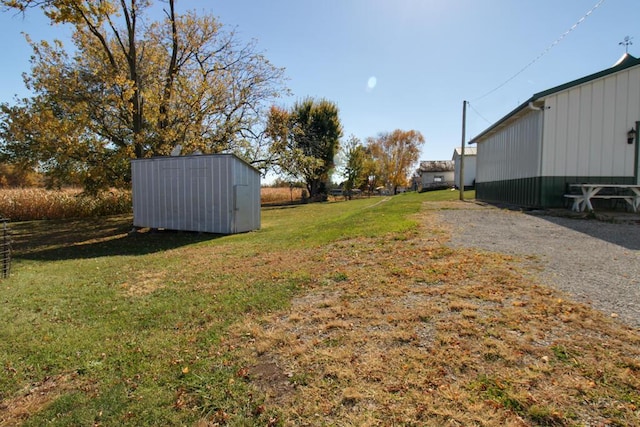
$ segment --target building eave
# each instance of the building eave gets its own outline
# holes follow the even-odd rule
[[[640,58],[636,58],[626,53],[613,67],[589,75],[551,88],[537,93],[503,117],[495,123],[470,140],[469,144],[474,144],[479,143],[517,119],[528,113],[531,109],[538,109],[544,106],[544,99],[551,95],[589,82],[627,69],[636,66],[640,65]]]

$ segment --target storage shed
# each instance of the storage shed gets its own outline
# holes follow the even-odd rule
[[[245,232],[260,228],[260,173],[250,165],[232,154],[218,154],[166,157],[159,157],[131,160],[134,227],[144,227],[226,234]]]
[[[640,60],[626,53],[613,67],[536,94],[473,139],[470,143],[477,143],[476,197],[484,201],[509,203],[530,207],[560,207],[564,205],[563,197],[570,183],[639,184],[640,168],[637,131],[640,119]]]
[[[418,169],[416,172],[420,179],[419,185],[421,191],[428,190],[445,188],[454,186],[454,161],[440,160],[442,161],[421,161]]]
[[[464,187],[474,187],[476,176],[476,161],[477,147],[465,147],[464,162]],[[456,147],[452,157],[455,166],[454,177],[455,186],[460,187],[460,174],[462,151],[461,147]]]

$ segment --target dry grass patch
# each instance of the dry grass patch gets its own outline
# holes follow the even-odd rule
[[[39,382],[30,384],[21,391],[15,396],[10,399],[5,399],[0,402],[0,426],[5,426],[16,425],[28,419],[30,415],[39,411],[48,405],[64,393],[75,392],[89,394],[94,394],[96,391],[93,386],[85,382],[82,382],[77,374],[65,374],[45,378],[45,379]]]
[[[261,203],[266,205],[270,204],[289,203],[296,201],[300,201],[302,196],[303,188],[269,187],[262,187],[261,190]]]
[[[267,396],[266,407],[279,408],[283,425],[640,425],[640,334],[587,307],[573,302],[558,292],[536,284],[522,268],[521,260],[502,255],[446,248],[447,235],[427,211],[423,211],[421,233],[406,240],[379,238],[342,241],[315,251],[314,256],[298,258],[299,267],[313,270],[307,291],[294,300],[289,310],[259,317],[250,316],[234,330],[233,337],[251,369],[250,379]]]

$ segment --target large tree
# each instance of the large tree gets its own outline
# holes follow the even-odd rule
[[[377,161],[382,179],[386,186],[392,188],[395,195],[397,192],[398,187],[407,185],[409,174],[412,170],[413,165],[418,161],[421,147],[425,142],[424,138],[420,132],[413,130],[405,131],[397,129],[390,133],[381,133],[375,138],[372,137],[368,138],[368,145],[373,157]]]
[[[344,190],[350,199],[354,189],[366,189],[369,179],[369,174],[367,168],[367,161],[370,156],[370,151],[361,142],[357,137],[351,135],[343,148],[343,153],[345,160],[345,164],[343,170],[343,175],[345,179],[344,186]]]
[[[274,67],[256,48],[255,42],[241,43],[232,32],[226,32],[214,17],[193,12],[176,13],[174,0],[164,1],[164,19],[154,21],[149,16],[159,9],[146,0],[0,0],[6,8],[24,12],[31,8],[40,8],[54,24],[72,25],[74,49],[68,50],[59,42],[30,42],[34,50],[31,73],[24,78],[34,97],[18,100],[16,105],[1,104],[0,138],[4,141],[0,149],[6,160],[38,165],[42,170],[63,180],[71,174],[79,175],[89,188],[128,182],[129,174],[128,159],[168,154],[179,145],[185,153],[197,151],[206,153],[233,152],[254,163],[265,160],[262,135],[266,107],[285,90],[283,69]]]
[[[280,172],[304,180],[311,198],[320,199],[327,194],[327,183],[334,165],[334,159],[339,149],[339,142],[342,135],[342,127],[339,117],[338,107],[333,103],[324,99],[316,100],[311,97],[295,103],[290,110],[273,106],[270,112],[267,129],[267,133],[272,141],[271,147]]]

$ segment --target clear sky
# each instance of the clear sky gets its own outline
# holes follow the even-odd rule
[[[214,14],[229,29],[235,29],[242,40],[256,39],[259,48],[274,65],[284,67],[293,95],[279,100],[278,105],[289,107],[298,99],[308,96],[327,99],[338,104],[346,138],[352,134],[361,139],[397,129],[421,131],[426,140],[421,160],[450,160],[454,149],[461,144],[462,104],[465,99],[471,103],[467,113],[467,141],[536,93],[610,67],[625,53],[625,47],[618,44],[627,36],[632,36],[629,54],[640,57],[640,0],[214,0],[178,0],[178,9],[193,9]],[[3,48],[3,61],[0,67],[0,102],[11,102],[14,95],[27,96],[20,74],[29,70],[30,49],[20,32],[27,32],[35,39],[65,38],[69,33],[62,27],[51,27],[35,10],[24,18],[8,13],[0,14]]]

